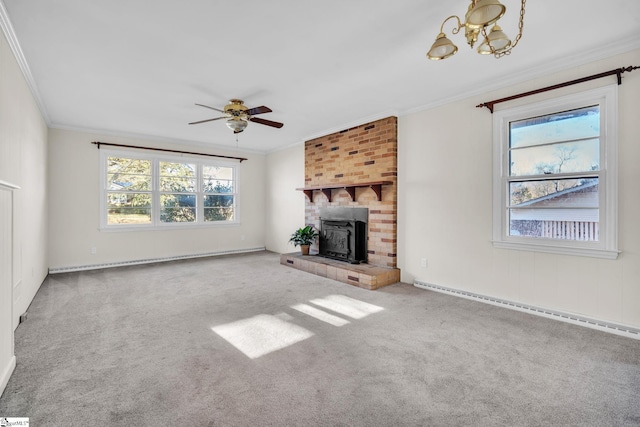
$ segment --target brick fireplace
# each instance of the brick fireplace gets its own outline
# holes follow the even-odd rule
[[[367,237],[367,265],[362,265],[358,268],[339,261],[331,261],[331,266],[346,271],[346,277],[352,278],[343,281],[360,287],[360,274],[363,282],[376,282],[362,287],[372,289],[399,281],[400,276],[396,261],[397,237],[397,117],[389,117],[305,142],[305,186],[297,189],[306,193],[305,204],[305,223],[314,225],[319,231],[321,224],[321,213],[334,208],[368,208]],[[312,263],[316,261],[325,266],[327,262],[315,259],[319,249],[317,242],[311,249],[312,256],[301,258],[289,253],[281,262],[295,267],[295,263]],[[305,265],[304,270],[321,274],[327,268]],[[374,272],[385,279],[379,280],[375,277],[368,277],[365,271]]]

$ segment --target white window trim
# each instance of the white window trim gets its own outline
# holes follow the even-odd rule
[[[240,225],[240,208],[239,168],[236,162],[221,160],[208,161],[200,157],[185,155],[150,154],[133,151],[100,149],[100,200],[99,204],[100,210],[100,221],[99,230],[110,232],[179,229],[210,228],[228,227]],[[196,207],[198,218],[203,218],[204,206],[198,196],[202,194],[200,190],[202,185],[201,178],[202,166],[217,166],[233,168],[234,194],[234,221],[211,221],[168,223],[161,223],[159,205],[160,201],[159,180],[159,161],[167,161],[179,163],[195,163],[198,169],[197,178]],[[152,201],[151,224],[132,224],[122,225],[108,224],[107,211],[107,174],[106,165],[108,156],[114,156],[147,160],[151,160],[152,176]]]
[[[498,248],[612,259],[616,259],[619,253],[618,246],[618,227],[617,172],[618,155],[617,140],[617,119],[618,115],[617,86],[615,84],[574,94],[517,107],[501,109],[493,114],[493,245]],[[507,229],[508,221],[507,215],[509,160],[508,154],[509,142],[509,122],[580,108],[599,103],[602,107],[600,112],[601,128],[600,165],[599,186],[605,190],[600,192],[600,242],[584,242],[510,236]]]

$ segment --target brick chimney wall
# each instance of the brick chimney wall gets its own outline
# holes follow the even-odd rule
[[[397,234],[397,117],[389,117],[305,142],[305,187],[343,184],[348,185],[380,181],[392,181],[391,185],[382,185],[382,200],[378,201],[375,192],[370,188],[357,188],[354,201],[344,189],[332,189],[332,203],[321,191],[314,191],[312,204],[307,197],[305,208],[305,222],[320,228],[319,208],[337,206],[365,207],[369,208],[368,233],[368,264],[385,267],[396,267]],[[311,250],[317,253],[317,242]]]

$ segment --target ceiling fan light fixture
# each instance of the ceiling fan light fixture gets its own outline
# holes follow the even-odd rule
[[[234,131],[234,133],[239,133],[243,131],[247,126],[248,122],[240,118],[238,118],[234,117],[227,120],[226,124],[230,129]]]
[[[235,135],[245,130],[249,121],[260,124],[276,128],[282,128],[284,123],[259,118],[254,116],[272,112],[272,110],[264,105],[251,108],[246,107],[243,101],[238,99],[231,99],[229,104],[222,109],[217,108],[202,104],[195,103],[195,105],[216,111],[223,114],[222,116],[209,119],[201,120],[189,123],[189,125],[199,124],[219,120],[224,119],[228,128],[234,131]]]

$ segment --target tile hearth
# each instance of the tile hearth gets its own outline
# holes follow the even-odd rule
[[[280,264],[288,266],[303,271],[320,276],[325,277],[365,289],[374,290],[387,285],[400,282],[400,270],[396,268],[375,266],[368,264],[351,264],[314,255],[301,255],[299,252],[293,253],[282,254],[280,258]]]

